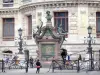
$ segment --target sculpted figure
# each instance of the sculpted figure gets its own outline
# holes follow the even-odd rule
[[[46,12],[47,16],[46,15],[47,22],[51,22],[52,15],[51,17],[50,12],[51,11],[48,11]]]

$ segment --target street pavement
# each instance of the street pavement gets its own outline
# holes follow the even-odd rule
[[[100,71],[89,71],[89,72],[86,72],[86,71],[80,71],[78,74],[76,70],[62,70],[62,71],[61,70],[55,70],[55,72],[54,73],[52,73],[52,70],[49,71],[49,68],[41,68],[40,73],[39,74],[36,74],[36,68],[29,68],[28,73],[25,72],[25,69],[23,69],[21,70],[21,69],[11,69],[11,70],[7,70],[4,73],[0,72],[0,75],[55,75],[56,74],[56,75],[100,75]],[[48,71],[49,71],[49,72]]]

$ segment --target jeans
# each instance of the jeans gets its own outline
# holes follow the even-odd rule
[[[37,68],[36,73],[39,73],[40,72],[40,68]]]

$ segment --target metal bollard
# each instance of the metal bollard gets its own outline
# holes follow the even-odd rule
[[[80,71],[79,60],[78,58],[77,70],[78,73]]]
[[[28,71],[28,60],[26,60],[26,74]]]
[[[54,65],[55,67],[55,62],[56,61],[52,60],[52,71],[53,73],[55,68]]]
[[[2,60],[2,73],[3,71],[3,58]]]
[[[2,72],[5,72],[4,63],[3,58],[2,61]]]
[[[25,50],[24,53],[25,51],[25,57],[26,65],[26,69],[25,69],[27,74],[28,70],[28,66],[29,60],[29,50]]]

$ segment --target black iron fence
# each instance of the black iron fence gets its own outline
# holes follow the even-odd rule
[[[29,62],[29,60],[12,60],[6,61],[2,59],[1,61],[0,59],[0,70],[1,72],[5,72],[6,70],[15,69],[25,69],[26,74],[28,71],[29,66],[31,69],[31,66]],[[36,61],[33,61],[33,66],[35,66]],[[32,66],[32,68],[33,68],[33,67]]]
[[[22,60],[19,61],[19,60],[14,61],[16,60],[9,60],[7,63],[6,61],[2,59],[1,61],[0,59],[0,71],[3,72],[4,72],[9,69],[9,70],[12,69],[25,69],[26,67],[26,61]]]
[[[52,60],[52,62],[49,69],[49,72],[51,68],[53,73],[55,70],[76,70],[77,72],[77,64],[78,60],[74,60],[66,61],[64,65],[63,60]]]
[[[4,61],[4,65],[6,66],[3,66],[7,69],[13,69],[24,68],[25,66],[25,61],[21,60],[22,61],[17,60],[15,61],[10,60],[7,62]]]
[[[73,55],[73,56],[77,55],[77,56],[79,56],[79,57],[77,57],[77,60],[66,60],[65,64],[63,63],[63,60],[52,60],[52,63],[51,64],[50,67],[52,70],[53,73],[57,68],[58,70],[76,70],[77,72],[80,72],[80,71],[85,71],[87,72],[90,71],[90,66],[91,66],[91,60],[93,61],[93,69],[92,69],[93,71],[100,71],[100,50],[99,51],[94,51],[92,52],[93,58],[92,59],[86,58],[85,60],[84,57],[81,57],[85,55],[88,55],[88,54],[86,54],[87,52],[84,51],[84,54],[82,50],[82,54],[81,54],[81,52],[78,52],[73,54],[71,54],[71,57]],[[79,53],[78,55],[77,53]],[[82,55],[82,56],[79,55]]]

